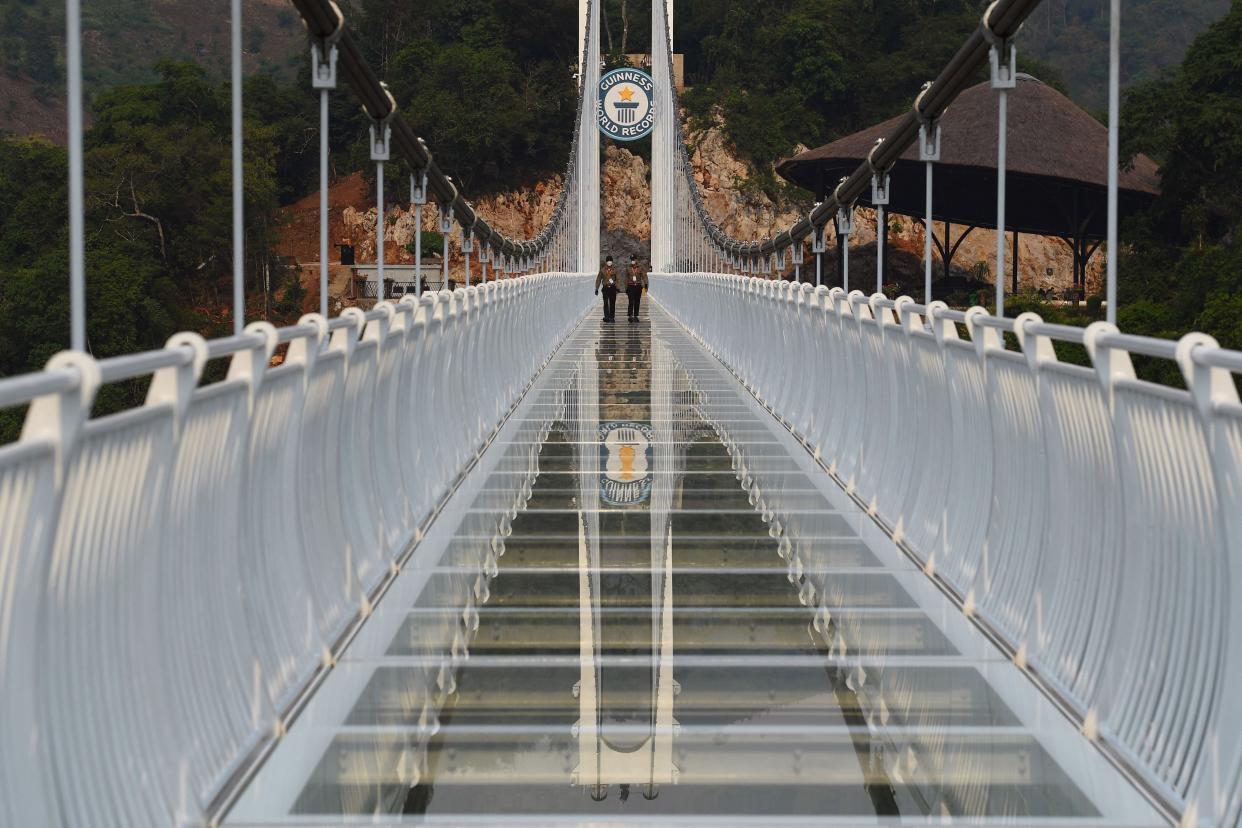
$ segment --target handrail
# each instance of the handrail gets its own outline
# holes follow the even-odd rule
[[[857,324],[849,308],[867,303],[859,292],[808,308],[793,301],[762,301],[776,294],[770,280],[716,273],[654,273],[652,298],[672,313],[794,434],[849,496],[1080,728],[1083,734],[1175,820],[1195,814],[1202,824],[1235,824],[1242,785],[1242,711],[1233,702],[1242,692],[1242,410],[1238,390],[1242,352],[1221,348],[1203,333],[1190,333],[1176,341],[1122,334],[1105,321],[1086,328],[1044,323],[1035,313],[1000,319],[978,307],[962,313],[934,303],[930,308],[932,338],[915,324],[881,329]],[[1131,359],[1137,355],[1174,361],[1184,378],[1184,388],[1138,379]],[[1052,340],[1086,346],[1088,370],[1061,370]],[[998,360],[996,330],[1015,333],[1018,358]],[[965,345],[944,322],[967,323],[975,341]],[[919,307],[903,296],[893,302],[899,313]],[[816,383],[806,382],[807,364],[816,365]],[[765,506],[787,525],[778,503]],[[804,571],[804,562],[791,560],[791,571]]]
[[[159,824],[214,824],[275,746],[393,580],[463,474],[593,301],[590,280],[580,273],[538,273],[425,299],[428,306],[467,298],[469,307],[434,326],[377,325],[365,348],[344,348],[324,360],[320,334],[395,316],[392,304],[278,329],[258,321],[245,333],[208,342],[194,334],[176,334],[163,349],[101,360],[69,351],[52,357],[48,371],[0,380],[0,408],[29,404],[21,437],[0,452],[0,649],[0,757],[29,757],[29,764],[0,763],[0,823],[80,826],[157,824],[144,816],[165,814]],[[97,416],[92,412],[100,385],[150,376],[145,401],[130,413]],[[227,384],[200,386],[206,360],[231,357]],[[275,369],[268,350],[281,341],[299,355]]]
[[[307,323],[301,323],[296,325],[283,327],[277,329],[277,344],[285,344],[297,339],[313,336],[317,334],[318,330],[314,325]]]
[[[1081,345],[1085,343],[1085,329],[1070,325],[1047,323],[1043,322],[1026,326],[1026,332],[1036,336],[1043,336],[1058,341]]]
[[[1242,375],[1242,351],[1235,351],[1217,348],[1197,346],[1190,351],[1191,359],[1198,365],[1223,369]]]
[[[1095,343],[1097,347],[1121,350],[1134,354],[1169,360],[1176,360],[1178,343],[1173,340],[1167,340],[1113,332],[1102,334],[1096,338]]]
[[[254,333],[230,336],[207,341],[208,359],[217,359],[229,356],[240,351],[263,347],[267,341],[262,335]]]
[[[100,360],[98,364],[102,383],[112,383],[152,373],[164,368],[189,366],[194,360],[194,352],[186,347],[175,347]]]
[[[0,409],[9,408],[26,404],[38,397],[64,393],[77,388],[81,380],[77,371],[72,369],[58,369],[38,373],[0,379]]]
[[[991,315],[983,315],[972,317],[968,316],[968,321],[972,321],[976,324],[985,327],[1011,333],[1015,331],[1015,324],[1013,319],[1002,317],[998,317]]]

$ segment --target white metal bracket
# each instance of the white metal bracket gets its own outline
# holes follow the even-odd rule
[[[380,83],[389,102],[389,111],[383,118],[374,118],[370,127],[371,160],[377,162],[386,162],[391,160],[391,119],[398,109],[396,103],[386,84]]]
[[[812,252],[817,255],[827,252],[826,225],[817,227],[812,224]]]
[[[313,42],[311,46],[312,64],[312,89],[335,90],[337,82],[337,65],[339,53],[335,43],[327,45],[327,58],[324,57],[323,49],[318,42]]]
[[[871,192],[871,200],[874,207],[888,206],[890,199],[889,187],[890,183],[890,173],[891,167],[880,168],[875,161],[874,156],[884,142],[884,138],[880,138],[868,154],[868,164],[872,171]]]
[[[375,162],[388,162],[391,158],[391,127],[388,118],[381,120],[374,121],[369,128],[370,136],[371,160]]]
[[[989,57],[991,84],[992,89],[1011,89],[1016,87],[1017,68],[1016,57],[1016,46],[1012,36],[1006,40],[996,34],[989,21],[998,0],[993,1],[983,15],[980,27],[981,32],[989,45]]]
[[[413,205],[425,205],[428,200],[428,177],[426,171],[421,171],[410,175],[410,203]]]
[[[312,70],[312,89],[336,89],[339,50],[336,45],[344,30],[344,16],[337,4],[329,0],[329,4],[336,18],[335,30],[321,39],[313,40],[311,46]]]
[[[853,233],[854,227],[854,206],[853,202],[846,204],[840,194],[841,187],[845,184],[848,179],[843,177],[834,192],[834,197],[838,204],[836,219],[836,233],[841,236],[847,236]]]
[[[991,75],[991,88],[996,89],[1012,89],[1016,87],[1017,66],[1016,61],[1016,45],[1010,41],[1006,41],[998,46],[994,45],[989,50],[989,60]],[[1007,61],[1003,64],[999,53],[1007,48],[1008,52]]]
[[[921,125],[919,131],[919,160],[923,162],[939,162],[941,157],[941,127],[938,121],[930,121]]]
[[[854,230],[854,219],[853,204],[846,206],[839,206],[837,213],[836,229],[839,236],[848,236],[852,234]]]
[[[919,135],[919,161],[924,162],[936,162],[940,161],[941,145],[941,130],[938,118],[929,118],[922,112],[922,102],[924,97],[933,86],[933,82],[926,82],[915,99],[914,113],[920,124]]]

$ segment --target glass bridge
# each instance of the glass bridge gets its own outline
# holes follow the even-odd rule
[[[884,822],[1050,825],[1166,825],[1135,788],[870,521],[779,422],[657,306],[639,323],[603,325],[593,316],[563,346],[432,527],[361,633],[248,786],[226,823],[235,826],[370,824],[850,824]],[[782,527],[766,509],[764,492],[778,490],[802,512]]]

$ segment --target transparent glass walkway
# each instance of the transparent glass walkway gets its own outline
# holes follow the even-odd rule
[[[431,824],[833,824],[946,821],[971,824],[1164,825],[1126,781],[850,502],[781,426],[667,315],[654,306],[639,323],[585,321],[556,357],[421,542],[403,574],[230,814],[228,825]],[[800,513],[799,536],[778,542],[763,492],[776,490]]]

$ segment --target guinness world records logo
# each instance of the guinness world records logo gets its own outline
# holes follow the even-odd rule
[[[599,86],[599,101],[597,109],[597,121],[600,131],[605,135],[619,141],[635,141],[647,136],[653,130],[655,113],[654,100],[654,83],[650,75],[638,69],[623,68],[611,71],[601,78]]]
[[[601,475],[600,480],[600,496],[605,503],[616,506],[632,506],[646,501],[650,495],[653,480],[652,465],[652,429],[649,424],[629,421],[612,421],[599,426]]]

